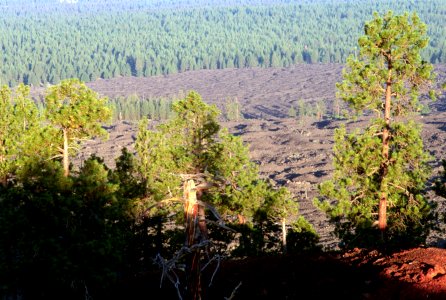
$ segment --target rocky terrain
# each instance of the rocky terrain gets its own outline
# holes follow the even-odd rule
[[[171,75],[145,78],[118,78],[107,80],[98,80],[88,85],[103,95],[114,97],[120,95],[138,94],[142,97],[173,97],[190,90],[197,90],[205,101],[221,107],[226,99],[238,99],[244,119],[237,122],[222,122],[222,126],[229,128],[232,133],[240,136],[250,147],[252,159],[259,165],[262,175],[271,179],[277,184],[287,186],[294,194],[300,205],[300,211],[317,229],[323,245],[328,249],[336,248],[337,241],[330,235],[332,229],[323,215],[312,205],[312,200],[317,194],[317,184],[330,177],[332,170],[331,156],[334,129],[341,124],[346,124],[347,128],[365,128],[368,123],[366,116],[355,120],[336,120],[330,117],[335,96],[335,83],[341,79],[342,65],[325,64],[299,65],[288,68],[272,69],[244,69],[204,70]],[[432,156],[433,180],[440,170],[440,160],[446,157],[446,111],[446,99],[444,95],[430,106],[431,114],[418,117],[418,121],[424,124],[423,137],[426,147]],[[123,146],[132,149],[138,126],[130,122],[123,121],[108,127],[110,137],[108,141],[97,140],[86,142],[78,158],[83,158],[95,153],[106,158],[107,163],[113,167],[115,158],[119,155]],[[288,111],[291,106],[296,106],[299,99],[303,100],[306,106],[312,106],[323,98],[327,108],[326,116],[319,120],[315,117],[289,118]],[[432,245],[442,244],[445,240],[441,234],[433,233],[428,241]],[[438,82],[446,81],[446,65],[437,66]],[[443,200],[430,193],[433,200],[440,203],[439,208],[443,209]]]

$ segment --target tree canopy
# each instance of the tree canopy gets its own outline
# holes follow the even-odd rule
[[[137,151],[140,170],[154,201],[161,201],[168,198],[182,195],[182,181],[188,177],[194,178],[199,177],[211,186],[203,196],[206,201],[215,206],[226,220],[233,221],[239,218],[250,222],[255,221],[255,216],[266,206],[275,206],[274,201],[282,201],[282,210],[277,209],[277,214],[283,217],[286,209],[285,202],[290,204],[289,216],[295,215],[297,209],[291,208],[293,201],[288,201],[289,195],[281,189],[276,190],[265,181],[259,178],[257,166],[249,158],[249,151],[243,144],[241,139],[230,134],[225,130],[221,130],[216,118],[220,113],[215,106],[210,106],[202,101],[200,95],[195,92],[190,92],[185,98],[173,104],[173,109],[175,117],[153,130],[147,129],[149,121],[143,120],[140,125],[135,147]],[[267,210],[269,214],[274,210]]]
[[[83,83],[76,79],[69,79],[49,88],[45,100],[46,107],[45,112],[47,120],[60,132],[60,142],[57,147],[63,158],[65,174],[67,177],[69,173],[69,153],[73,151],[79,141],[88,138],[107,135],[107,132],[102,127],[102,123],[110,120],[112,115],[112,111],[107,105],[107,98],[100,98],[98,94],[89,88]]]

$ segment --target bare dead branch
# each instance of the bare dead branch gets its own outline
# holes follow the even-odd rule
[[[219,222],[211,221],[213,220],[207,220],[206,218],[206,222],[212,224],[216,225],[222,228],[232,232],[234,233],[238,232],[233,229],[228,227],[223,223],[223,224]]]
[[[58,155],[53,156],[47,159],[46,161],[47,161],[57,158],[63,157],[63,155],[62,154],[58,154]]]
[[[408,196],[410,195],[409,191],[407,189],[392,183],[388,183],[389,185],[401,190]]]
[[[177,269],[182,269],[178,263],[184,256],[195,251],[200,248],[206,248],[210,244],[210,240],[205,240],[198,244],[195,244],[190,247],[183,246],[174,256],[171,260],[166,260],[159,254],[153,259],[154,263],[158,265],[162,270],[160,282],[160,288],[165,278],[166,278],[175,286],[179,299],[181,300],[183,299],[181,295],[180,288],[180,283],[179,278],[175,271]]]
[[[142,215],[146,215],[149,211],[155,207],[159,207],[167,203],[172,202],[182,202],[184,201],[183,198],[175,197],[171,198],[170,198],[157,202],[157,203],[150,206],[142,213]],[[145,197],[147,198],[143,198],[142,200],[146,200],[149,198]]]
[[[202,267],[201,272],[203,272],[213,261],[217,261],[217,265],[214,270],[213,274],[211,278],[208,286],[210,287],[212,285],[213,281],[214,278],[220,266],[221,261],[223,257],[220,255],[215,255]]]
[[[240,287],[242,284],[242,282],[240,282],[234,289],[229,297],[225,297],[224,299],[226,300],[230,300],[234,299],[235,295],[237,291]]]

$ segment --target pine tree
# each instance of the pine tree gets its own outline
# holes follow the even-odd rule
[[[181,197],[182,193],[182,179],[186,174],[201,176],[213,186],[203,197],[230,220],[240,218],[251,221],[256,212],[275,191],[267,182],[259,178],[257,166],[249,158],[249,151],[240,138],[229,134],[227,130],[221,130],[217,120],[219,112],[215,107],[205,104],[197,93],[191,92],[184,99],[174,103],[175,117],[165,124],[159,125],[155,131],[148,130],[148,120],[143,120],[140,124],[136,144],[137,156],[140,172],[147,182],[147,187],[154,200],[158,201],[173,196]]]
[[[275,193],[275,197],[271,197],[267,203],[265,207],[266,211],[271,215],[272,219],[277,221],[281,224],[282,238],[282,249],[283,253],[287,253],[287,222],[290,216],[296,216],[298,212],[299,207],[297,202],[293,199],[289,191],[285,188],[281,188]]]
[[[242,114],[240,108],[240,104],[237,98],[232,99],[228,98],[226,101],[225,106],[225,116],[228,121],[239,121],[241,118],[242,120]]]
[[[317,202],[338,225],[338,234],[345,237],[359,236],[362,230],[373,231],[371,226],[377,224],[382,233],[387,232],[388,237],[404,236],[412,241],[425,236],[428,225],[421,223],[430,217],[429,205],[422,194],[425,182],[429,175],[427,164],[429,157],[423,149],[419,126],[405,117],[411,117],[421,109],[417,99],[421,88],[429,85],[432,79],[432,66],[421,59],[420,52],[427,44],[426,27],[415,14],[394,15],[390,11],[382,18],[375,12],[373,20],[365,24],[365,35],[359,39],[360,53],[359,57],[350,56],[346,68],[343,72],[344,81],[337,85],[339,97],[348,103],[355,111],[372,110],[377,114],[366,131],[349,134],[342,128],[337,131],[335,137],[334,159],[335,173],[333,180],[325,182],[320,186],[321,193],[325,198],[337,200],[332,206],[329,202]],[[378,214],[378,221],[373,220]]]
[[[296,118],[297,116],[297,112],[295,108],[293,107],[295,106],[291,106],[288,111],[288,116],[291,118]]]
[[[45,147],[45,143],[51,143],[51,139],[48,135],[48,131],[46,127],[42,126],[41,119],[37,106],[29,97],[29,87],[21,84],[12,92],[6,85],[0,91],[0,182],[5,185],[9,177],[15,174],[28,162],[36,159],[44,159],[50,157],[50,149]]]
[[[0,92],[0,182],[4,185],[6,185],[11,169],[12,162],[11,157],[14,153],[15,146],[14,135],[12,134],[13,130],[12,126],[13,120],[12,118],[13,106],[11,102],[11,91],[7,86],[3,86]]]
[[[227,130],[221,130],[217,120],[219,113],[215,106],[207,105],[196,92],[190,92],[185,98],[173,104],[175,115],[170,121],[157,127],[155,131],[147,130],[148,120],[141,121],[135,147],[137,151],[140,171],[147,184],[148,194],[154,204],[165,204],[167,200],[180,200],[184,203],[186,236],[186,246],[190,247],[207,239],[206,225],[196,220],[205,220],[205,203],[210,204],[209,211],[215,213],[215,209],[222,217],[217,221],[254,223],[255,216],[264,211],[268,217],[284,219],[295,217],[297,204],[289,201],[289,194],[283,190],[274,190],[270,184],[259,178],[257,166],[249,160],[248,148],[244,146],[240,138],[230,135]],[[187,265],[188,273],[194,278],[200,276],[193,271],[198,267],[189,263],[195,259],[189,259]],[[191,293],[197,289],[193,283],[188,289]],[[194,257],[199,256],[199,250],[195,250],[190,254]],[[199,184],[195,188],[191,178]],[[197,231],[200,237],[205,239],[197,239]],[[195,229],[195,222],[199,229]]]
[[[121,197],[122,192],[118,183],[109,180],[110,172],[98,157],[92,157],[84,162],[78,173],[65,178],[63,168],[59,162],[46,160],[30,163],[18,184],[0,188],[1,197],[0,206],[0,280],[2,284],[2,295],[16,295],[20,293],[21,297],[34,298],[36,294],[48,299],[58,299],[68,297],[77,297],[94,295],[112,287],[117,281],[118,273],[128,269],[128,249],[133,239],[130,214],[133,203],[131,199]]]
[[[306,116],[308,115],[308,111],[307,111],[305,103],[303,99],[299,99],[297,104],[298,106],[298,115],[300,119],[302,119]]]
[[[318,121],[322,120],[326,112],[326,109],[324,101],[321,100],[321,101],[316,102],[316,108],[315,106],[316,113],[316,117]]]
[[[101,127],[101,123],[110,120],[112,113],[111,109],[107,105],[107,98],[100,98],[97,93],[90,89],[83,83],[76,79],[68,79],[55,86],[50,87],[45,98],[46,104],[46,109],[45,113],[48,120],[60,133],[62,144],[57,147],[60,152],[63,159],[64,172],[65,176],[69,176],[69,155],[70,149],[75,149],[77,144],[81,141],[99,135],[104,136],[108,133]]]

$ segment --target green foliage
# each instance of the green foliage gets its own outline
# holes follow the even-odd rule
[[[323,100],[319,100],[321,101],[317,101],[315,107],[315,111],[316,117],[318,120],[322,120],[326,113],[326,108],[325,104]]]
[[[298,115],[300,119],[308,115],[308,110],[303,99],[299,99],[298,102]]]
[[[260,226],[255,226],[252,224],[238,224],[233,226],[239,235],[238,242],[238,246],[230,253],[235,257],[258,256],[267,253],[273,253],[278,251],[277,245],[278,241],[276,236],[272,245],[267,240],[268,236],[265,235],[265,232],[277,231],[277,225],[271,228],[273,224],[269,223],[265,224],[265,223]]]
[[[335,169],[332,180],[323,182],[319,187],[320,194],[326,201],[315,200],[315,205],[326,213],[329,218],[335,225],[335,235],[341,238],[346,247],[364,246],[373,247],[385,245],[389,247],[406,247],[418,244],[423,242],[432,226],[433,211],[431,205],[423,195],[429,172],[428,162],[430,157],[423,149],[422,140],[420,136],[420,127],[411,122],[408,123],[393,123],[392,130],[396,134],[391,138],[392,154],[387,177],[388,191],[388,228],[384,242],[376,223],[378,209],[380,189],[380,161],[382,141],[377,134],[382,129],[376,124],[371,126],[364,132],[347,133],[345,127],[336,130],[333,163]]]
[[[291,106],[288,111],[288,116],[291,118],[296,118],[297,116],[297,112],[295,108],[293,107],[295,106]]]
[[[0,93],[0,182],[5,185],[10,178],[15,177],[20,170],[25,165],[27,161],[32,161],[38,159],[44,159],[50,157],[51,153],[49,147],[44,147],[53,141],[49,138],[50,129],[42,126],[41,121],[41,117],[35,104],[29,97],[29,88],[21,84],[13,92],[5,86],[1,88]]]
[[[331,114],[333,118],[337,119],[341,119],[342,117],[341,108],[341,104],[342,106],[340,99],[337,97],[335,97],[333,101],[332,107],[332,111]]]
[[[116,177],[112,179],[120,184],[120,192],[122,197],[129,199],[134,199],[144,194],[144,183],[138,171],[137,166],[137,162],[133,154],[129,152],[127,148],[124,147],[121,152],[121,154],[116,160],[116,166],[113,175]]]
[[[125,98],[123,97],[117,97],[109,101],[109,106],[113,107],[113,114],[112,121],[115,122],[119,120],[141,121],[144,117],[153,120],[166,120],[173,116],[172,106],[173,100],[162,98],[158,99],[154,98],[144,98],[140,99],[137,95],[131,95]]]
[[[240,104],[237,98],[234,99],[227,99],[226,104],[225,102],[224,113],[225,119],[228,121],[238,121],[244,118],[241,112]]]
[[[163,200],[182,196],[181,182],[185,176],[200,176],[212,186],[201,199],[217,208],[229,225],[241,229],[240,243],[232,255],[275,253],[279,249],[277,221],[285,218],[298,221],[293,226],[297,240],[317,241],[317,237],[308,222],[301,217],[297,217],[298,209],[297,203],[285,188],[275,189],[267,182],[259,178],[257,166],[249,160],[249,151],[240,138],[230,135],[227,130],[221,130],[217,121],[219,112],[215,107],[205,104],[195,91],[173,105],[174,118],[152,131],[147,129],[149,120],[141,121],[136,143],[137,157],[124,148],[114,170],[107,169],[101,158],[94,156],[81,163],[80,169],[67,176],[65,166],[58,160],[51,159],[64,139],[75,145],[77,141],[104,132],[99,124],[111,115],[105,101],[78,80],[67,80],[48,90],[45,109],[41,116],[37,107],[28,97],[29,88],[22,85],[12,92],[6,87],[0,90],[0,115],[2,174],[8,181],[0,186],[0,298],[47,299],[112,298],[113,289],[122,275],[134,278],[134,274],[153,268],[150,258],[157,254],[170,255],[183,245],[184,239],[177,226],[165,225],[173,208],[156,206]],[[235,236],[230,233],[216,236],[212,241],[228,246]],[[310,232],[314,235],[312,239],[299,235]],[[227,255],[232,250],[222,247],[221,252]],[[300,243],[298,247],[305,251],[307,245]],[[248,222],[236,225],[236,220]],[[214,232],[221,233],[222,229],[218,227]]]
[[[173,173],[178,170],[177,164],[175,160],[176,154],[171,147],[165,140],[169,138],[180,138],[174,133],[165,131],[163,132],[156,132],[147,130],[148,120],[144,118],[140,123],[135,148],[138,154],[138,169],[146,184],[146,188],[157,201],[165,198],[172,189],[180,186],[181,179]],[[180,194],[179,189],[176,194]]]
[[[219,209],[220,213],[224,215],[228,214],[234,216],[238,214],[251,220],[261,207],[274,192],[270,186],[264,181],[259,179],[258,170],[257,166],[249,160],[249,151],[240,138],[230,135],[226,129],[221,131],[219,135],[220,141],[216,148],[219,151],[213,155],[212,166],[209,171],[216,175],[218,180],[224,180],[223,192],[218,188],[208,200]]]
[[[205,104],[197,93],[191,91],[184,99],[174,103],[173,108],[176,116],[166,123],[158,126],[155,131],[147,130],[148,120],[141,121],[135,147],[138,154],[137,158],[140,172],[146,183],[146,187],[153,203],[169,198],[182,197],[182,192],[181,184],[184,177],[193,176],[198,176],[206,181],[210,188],[204,192],[202,200],[212,205],[226,221],[233,223],[238,221],[247,222],[245,229],[252,232],[253,236],[251,242],[240,241],[241,253],[265,251],[266,247],[262,240],[267,234],[265,230],[259,228],[267,224],[271,224],[282,218],[295,218],[298,210],[297,204],[286,189],[275,189],[265,181],[259,178],[257,166],[250,161],[248,148],[243,143],[241,139],[230,134],[225,130],[221,130],[217,120],[219,113],[215,107]],[[259,233],[261,238],[254,238]]]
[[[412,112],[419,112],[421,108],[418,102],[420,87],[427,85],[433,80],[432,65],[421,59],[421,50],[427,46],[429,40],[426,36],[426,26],[415,13],[410,17],[408,13],[398,16],[389,11],[382,19],[376,12],[373,20],[365,24],[365,35],[359,39],[360,52],[359,59],[351,55],[347,61],[347,67],[343,72],[343,81],[337,84],[338,92],[337,96],[341,98],[356,110],[361,111],[365,109],[371,110],[382,111],[382,97],[385,93],[385,83],[390,82],[392,89],[392,101],[391,114],[395,117]]]
[[[297,100],[297,112],[298,118],[300,121],[304,121],[308,117],[316,117],[319,121],[323,117],[326,112],[326,108],[325,104],[323,100],[321,100],[314,102],[309,102],[302,99]]]
[[[124,271],[127,263],[125,256],[127,246],[131,237],[129,211],[130,201],[118,197],[119,184],[109,182],[108,171],[96,157],[86,161],[77,176],[65,177],[62,168],[58,162],[49,161],[29,164],[21,185],[0,188],[0,295],[14,297],[18,290],[24,298],[56,298],[73,299],[93,297],[98,293],[105,295],[107,291],[117,281],[118,271]]]
[[[291,229],[287,236],[287,253],[300,253],[304,252],[317,251],[321,249],[321,246],[317,243],[319,243],[319,237],[312,225],[300,215],[295,222],[291,224]]]
[[[11,170],[13,162],[11,158],[14,154],[14,146],[15,142],[14,139],[15,135],[10,133],[12,133],[12,111],[13,109],[11,101],[11,93],[9,89],[5,85],[0,92],[0,158],[0,177],[3,184],[6,184],[7,177]]]
[[[188,70],[254,67],[283,67],[298,63],[344,63],[349,55],[355,52],[355,45],[363,22],[372,10],[382,12],[391,9],[400,13],[407,11],[417,11],[425,22],[429,22],[431,41],[423,54],[424,59],[434,63],[446,63],[446,52],[445,33],[442,19],[446,6],[443,0],[419,1],[331,1],[322,0],[312,1],[204,1],[113,1],[101,2],[81,1],[73,6],[49,1],[27,2],[18,0],[2,6],[2,17],[0,21],[0,34],[2,38],[2,63],[0,67],[0,83],[15,86],[20,82],[35,85],[49,82],[56,85],[61,80],[69,78],[79,78],[84,81],[121,76],[147,76],[183,72]],[[132,36],[131,42],[127,37]]]
[[[76,79],[69,79],[63,81],[57,85],[50,87],[45,98],[46,109],[45,114],[49,122],[58,129],[67,131],[70,140],[74,141],[99,135],[103,136],[107,134],[105,130],[101,126],[102,122],[108,121],[111,116],[111,111],[107,106],[107,98],[100,98],[97,93],[90,89],[83,83]]]
[[[390,11],[382,18],[375,12],[373,20],[365,24],[365,35],[359,39],[360,53],[358,58],[350,56],[343,74],[344,80],[337,85],[339,97],[348,103],[355,111],[372,110],[377,112],[377,118],[373,119],[366,130],[348,134],[343,126],[335,132],[334,161],[335,172],[332,180],[320,184],[320,193],[325,201],[315,200],[315,204],[324,211],[336,226],[335,234],[341,238],[347,247],[358,246],[406,247],[422,243],[432,225],[431,221],[433,216],[432,208],[423,194],[426,182],[430,172],[427,163],[430,158],[423,148],[420,126],[409,120],[402,118],[419,112],[418,96],[421,88],[429,85],[433,79],[432,66],[421,59],[420,51],[427,46],[426,27],[415,14],[394,15]],[[379,232],[376,223],[384,232]],[[379,214],[379,223],[375,221]]]
[[[260,220],[266,217],[274,221],[281,221],[282,219],[286,219],[290,216],[296,216],[298,213],[298,203],[293,199],[291,194],[288,189],[283,187],[276,190],[267,198],[265,203],[262,208],[257,211],[257,216],[261,215]]]
[[[69,154],[76,150],[78,142],[98,135],[107,136],[106,130],[101,127],[102,123],[110,120],[112,113],[111,109],[107,105],[107,98],[100,98],[97,93],[90,89],[83,83],[77,79],[67,79],[55,86],[50,87],[45,98],[45,116],[55,130],[59,131],[59,142],[55,144],[56,150],[60,152],[64,162],[65,175],[67,176],[69,172]]]

